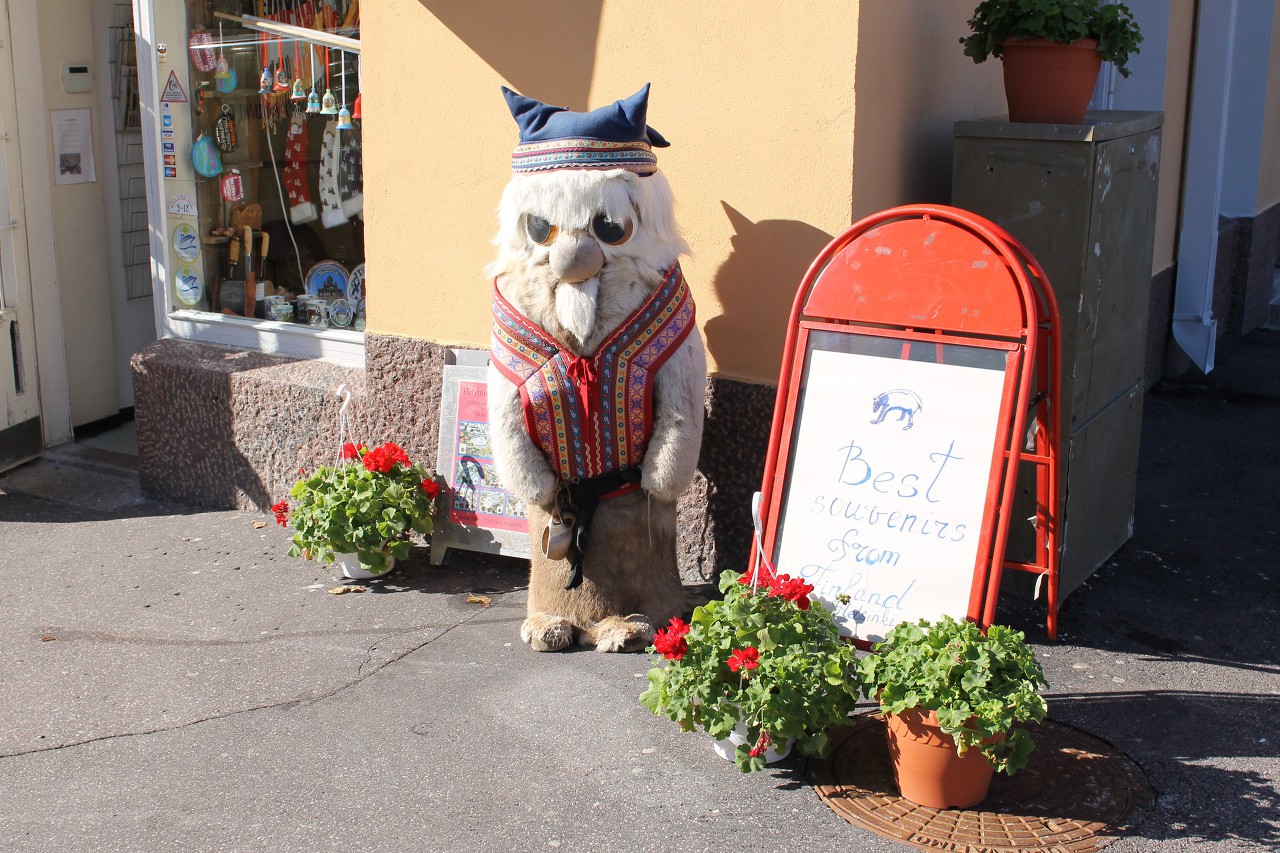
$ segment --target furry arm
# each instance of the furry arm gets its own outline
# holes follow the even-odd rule
[[[519,390],[491,364],[488,371],[488,409],[490,424],[490,443],[499,476],[506,488],[527,503],[539,506],[549,511],[554,501],[558,479],[544,456],[527,433]]]
[[[694,327],[680,347],[663,365],[655,378],[653,433],[642,464],[642,488],[658,500],[676,501],[689,485],[695,474],[700,453],[703,428],[706,379],[706,360],[704,346],[698,329]]]

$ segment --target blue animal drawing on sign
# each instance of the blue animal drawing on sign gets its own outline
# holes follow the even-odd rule
[[[878,424],[884,421],[892,413],[896,412],[898,421],[906,421],[902,428],[906,430],[912,428],[915,415],[922,410],[922,401],[916,393],[908,389],[893,389],[880,393],[873,401],[873,412],[876,416],[870,424]]]

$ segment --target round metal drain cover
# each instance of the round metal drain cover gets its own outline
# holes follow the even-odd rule
[[[1101,849],[1130,827],[1153,804],[1153,795],[1140,769],[1108,744],[1065,725],[1048,720],[1032,729],[1036,744],[1029,766],[1012,777],[996,773],[987,798],[980,806],[966,810],[939,810],[917,805],[897,795],[885,737],[885,724],[877,711],[853,717],[851,724],[834,733],[830,758],[809,760],[809,776],[821,798],[844,819],[879,835],[923,848],[957,851],[1049,851],[1079,853]]]

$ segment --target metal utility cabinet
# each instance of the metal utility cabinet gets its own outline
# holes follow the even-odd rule
[[[1009,123],[1004,117],[956,122],[952,204],[992,220],[1022,242],[1042,265],[1058,300],[1062,325],[1061,458],[1063,465],[1060,601],[1081,584],[1131,536],[1142,413],[1149,293],[1151,280],[1162,114],[1157,112],[1090,112],[1080,125]],[[1025,559],[1035,539],[1026,525],[1010,532],[1009,556]],[[1014,518],[1032,517],[1030,489],[1020,492],[1029,509]],[[1005,577],[1014,584],[1031,579],[1012,572]]]

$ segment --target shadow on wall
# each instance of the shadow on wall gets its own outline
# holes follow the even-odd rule
[[[714,275],[713,286],[724,313],[705,323],[705,339],[722,375],[711,379],[708,411],[694,492],[705,502],[705,513],[695,499],[681,510],[681,554],[696,553],[696,572],[703,579],[712,579],[725,569],[741,570],[749,558],[752,540],[751,495],[760,485],[775,401],[775,388],[792,302],[802,277],[816,255],[830,242],[831,236],[803,222],[777,219],[754,223],[726,203],[721,202],[734,229],[731,254]],[[695,571],[681,563],[687,579]],[[734,375],[750,377],[753,381],[731,379]]]
[[[579,0],[573,3],[502,4],[500,14],[472,0],[421,0],[423,6],[519,92],[542,101],[580,111],[587,109],[593,76],[603,0]]]
[[[770,220],[754,223],[723,200],[722,205],[734,230],[731,240],[731,253],[713,277],[713,285],[723,313],[709,320],[704,328],[708,348],[723,375],[752,377],[755,381],[776,382],[792,303],[800,282],[813,260],[834,237],[804,222],[792,220]]]

